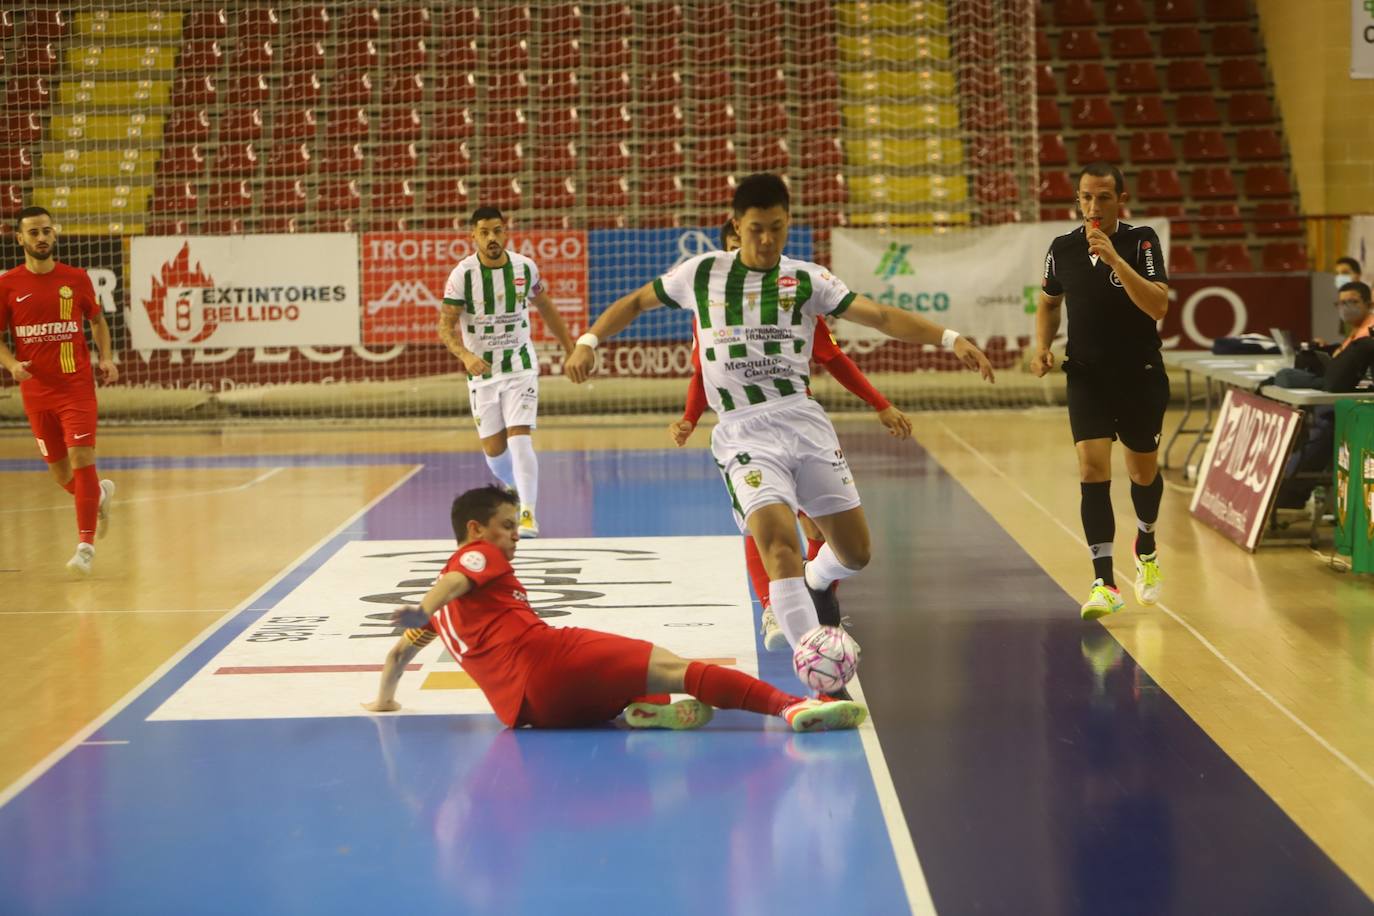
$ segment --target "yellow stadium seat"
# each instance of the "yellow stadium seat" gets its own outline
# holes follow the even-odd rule
[[[175,40],[181,36],[182,13],[156,10],[141,12],[118,12],[106,10],[78,13],[73,19],[73,35],[90,38],[98,37],[118,39],[142,39],[155,42],[159,39]]]
[[[115,115],[89,115],[85,114],[57,115],[51,119],[48,135],[49,140],[59,143],[84,140],[99,141],[160,140],[165,116],[139,113]]]
[[[947,35],[910,35],[888,34],[866,35],[842,35],[837,36],[837,45],[841,58],[854,62],[883,62],[902,65],[907,65],[917,61],[947,61],[950,57],[950,43]]]
[[[60,213],[65,220],[76,219],[87,214],[141,214],[146,212],[148,199],[152,190],[151,185],[85,186],[60,185],[33,188],[33,202],[53,212],[56,218]]]
[[[42,163],[42,171],[45,177],[51,180],[71,181],[77,179],[122,179],[126,181],[138,179],[152,179],[159,156],[158,150],[129,148],[121,149],[83,149],[76,146],[45,153]]]
[[[871,98],[875,100],[884,98],[923,97],[952,98],[956,93],[955,78],[951,72],[943,70],[921,69],[904,71],[882,70],[870,70],[845,72],[840,74],[841,84],[846,96],[852,99]]]
[[[175,46],[139,45],[82,45],[68,47],[65,52],[67,70],[72,73],[100,73],[153,70],[171,72],[175,67],[177,50]]]
[[[925,175],[879,175],[851,176],[849,183],[852,203],[897,206],[937,203],[947,205],[964,201],[968,197],[967,178],[963,176]]]
[[[964,158],[964,146],[958,139],[933,137],[905,139],[887,138],[845,139],[846,162],[857,167],[885,167],[956,166],[962,163]]]
[[[62,81],[58,87],[58,103],[65,106],[126,107],[132,103],[149,106],[164,107],[169,104],[172,84],[170,80],[99,80],[85,78]]]
[[[892,2],[845,2],[834,5],[838,22],[843,27],[855,29],[909,29],[944,25],[948,19],[947,5],[937,0],[915,0],[906,3]]]
[[[847,128],[877,130],[886,132],[901,131],[915,131],[935,129],[947,130],[959,127],[958,108],[952,104],[873,104],[869,105],[844,105],[842,111]]]

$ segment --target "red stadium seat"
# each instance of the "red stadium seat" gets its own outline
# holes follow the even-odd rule
[[[309,105],[313,106],[320,102],[322,95],[322,81],[316,72],[294,72],[283,74],[277,89],[277,100],[279,104]]]
[[[527,134],[528,124],[522,109],[516,108],[496,108],[488,107],[483,115],[482,124],[484,136],[489,138],[510,139],[522,138]]]
[[[414,175],[419,173],[419,157],[416,143],[399,140],[390,140],[376,146],[371,153],[373,175],[383,174]],[[383,132],[382,136],[390,137],[395,135]]]
[[[786,105],[781,103],[751,102],[745,111],[741,126],[746,134],[772,137],[787,134],[789,129],[789,113]]]
[[[1199,59],[1170,60],[1167,68],[1166,83],[1169,91],[1176,93],[1195,91],[1211,92],[1212,86],[1211,76],[1205,62]]]
[[[1149,20],[1141,0],[1108,0],[1103,9],[1103,23],[1145,23]]]
[[[1066,69],[1065,80],[1065,92],[1071,95],[1093,95],[1106,94],[1110,91],[1105,69],[1100,62],[1069,64]]]
[[[261,72],[235,74],[228,78],[228,86],[223,96],[225,105],[232,108],[265,106],[270,102],[271,90],[268,75]],[[193,104],[213,104],[214,98],[208,100]]]
[[[1198,18],[1194,0],[1157,0],[1155,7],[1155,20],[1162,22],[1194,22]]]
[[[223,53],[218,41],[213,39],[201,39],[191,38],[183,42],[177,62],[178,72],[182,74],[191,74],[217,71],[223,60]]]
[[[33,169],[33,161],[30,151],[25,147],[0,147],[0,181],[27,181],[31,178]]]
[[[595,209],[623,211],[629,208],[630,202],[628,181],[625,177],[613,175],[599,175],[588,178],[583,195],[583,205]]]
[[[604,140],[591,140],[577,147],[579,157],[589,169],[606,172],[619,176],[627,174],[632,170],[633,160],[627,143],[620,141]]]
[[[476,39],[467,39],[441,42],[433,53],[436,72],[469,74],[480,67],[481,57]]]
[[[1072,103],[1070,111],[1072,124],[1078,129],[1109,128],[1116,126],[1116,119],[1107,99],[1102,97],[1087,97],[1077,99]]]
[[[580,99],[580,83],[577,73],[571,70],[540,73],[537,82],[537,94],[541,102],[548,104],[566,104],[575,105]]]
[[[1148,215],[1144,220],[1156,224],[1162,218],[1169,220],[1171,237],[1175,240],[1192,236],[1192,224],[1185,216],[1185,210],[1183,204],[1166,204],[1156,203],[1149,206]]]
[[[200,75],[180,75],[174,79],[171,99],[174,107],[197,107],[214,105],[218,98],[218,82],[214,76]]]
[[[504,211],[516,211],[523,208],[523,187],[516,178],[482,178],[478,188],[478,199],[482,205],[494,206]]]
[[[1106,162],[1121,163],[1121,148],[1117,146],[1116,136],[1105,133],[1080,133],[1078,142],[1074,148],[1074,158],[1084,165],[1089,162]]]
[[[50,76],[60,69],[61,61],[55,44],[50,41],[40,43],[21,43],[14,50],[13,72],[31,76]]]
[[[444,175],[467,175],[473,172],[472,152],[469,142],[464,140],[446,140],[433,142],[429,148],[426,162],[427,172]],[[570,156],[569,160],[572,164],[570,171],[577,166]]]
[[[202,108],[175,109],[168,115],[164,124],[163,137],[168,142],[178,141],[203,143],[209,140],[211,132],[211,123],[207,109]]]
[[[1131,127],[1159,127],[1168,125],[1170,120],[1159,95],[1144,95],[1129,98],[1124,101],[1122,118],[1125,125]]]
[[[1115,87],[1118,93],[1127,94],[1157,92],[1159,88],[1158,71],[1152,61],[1129,61],[1121,61],[1116,68]]]
[[[486,137],[481,147],[480,167],[483,175],[510,177],[523,171],[525,166],[525,157],[523,144],[516,140],[497,140]]]
[[[1207,94],[1182,95],[1176,100],[1175,113],[1176,121],[1182,125],[1205,124],[1216,124],[1220,122],[1221,117],[1213,97]]]
[[[327,93],[330,104],[336,106],[365,106],[371,101],[373,84],[370,74],[357,70],[342,70],[336,72],[329,82]]]
[[[629,138],[634,123],[625,106],[597,105],[587,107],[582,113],[585,134],[589,137],[619,139]]]
[[[1301,242],[1272,242],[1264,245],[1261,256],[1262,270],[1276,272],[1302,272],[1309,269],[1308,259],[1305,247]]]
[[[721,173],[699,173],[694,181],[693,200],[701,215],[710,215],[710,225],[719,224],[725,216],[737,185],[737,181],[734,175]]]
[[[169,144],[163,148],[158,164],[158,177],[190,179],[198,178],[205,170],[205,156],[198,144]]]
[[[1277,131],[1271,128],[1239,129],[1236,139],[1237,158],[1243,161],[1258,161],[1282,159],[1284,155],[1282,138]]]
[[[272,69],[275,56],[273,44],[269,41],[248,42],[240,41],[234,48],[229,57],[229,68],[231,72],[256,71],[268,71]]]
[[[574,180],[569,177],[546,176],[541,178],[535,178],[532,201],[534,208],[546,210],[569,211],[578,205]]]
[[[487,37],[483,57],[487,68],[511,71],[527,71],[530,67],[529,40],[508,34],[497,37]]]
[[[317,39],[306,39],[288,41],[282,45],[280,56],[283,70],[288,73],[305,71],[314,72],[323,71],[327,65],[327,60],[323,42]]]
[[[230,180],[212,184],[208,191],[207,209],[209,213],[217,215],[247,213],[253,208],[254,197],[250,182],[243,180]]]
[[[412,141],[420,139],[425,124],[418,108],[401,106],[384,108],[380,112],[378,136],[393,141]]]
[[[1148,31],[1141,27],[1120,27],[1112,30],[1109,41],[1110,55],[1114,59],[1151,58],[1156,54]]]
[[[381,29],[381,15],[377,7],[358,6],[345,8],[335,23],[334,34],[359,39],[374,39],[379,37]]]
[[[1229,161],[1230,156],[1222,131],[1211,129],[1199,129],[1186,132],[1183,139],[1184,158],[1191,162]]]
[[[1254,265],[1247,247],[1241,243],[1216,243],[1207,249],[1206,258],[1206,272],[1210,273],[1231,272],[1250,272],[1254,270]]]
[[[1292,191],[1287,171],[1283,167],[1265,166],[1251,166],[1245,170],[1244,187],[1246,195],[1251,198],[1291,197]]]
[[[536,136],[553,140],[564,141],[577,138],[580,132],[580,119],[576,108],[568,107],[542,109],[537,113]]]
[[[22,36],[27,41],[51,41],[61,39],[67,35],[71,22],[70,14],[64,10],[40,6],[36,8],[29,7],[22,21]]]
[[[738,155],[733,141],[727,137],[701,137],[695,142],[692,156],[695,168],[698,173],[713,171],[734,172],[738,167]]]
[[[642,11],[643,21],[649,34],[670,34],[675,35],[685,33],[687,23],[681,6],[676,3],[648,4]],[[829,0],[821,0],[825,15],[824,20],[813,19],[811,13],[807,8],[807,0],[800,0],[793,8],[802,19],[802,25],[831,25],[830,18]]]
[[[484,95],[490,101],[507,105],[513,104],[520,105],[527,104],[529,97],[529,84],[524,71],[491,71],[487,76]]]
[[[1169,133],[1162,130],[1145,130],[1132,133],[1131,141],[1131,160],[1133,164],[1154,163],[1174,163],[1177,158]]]
[[[419,105],[424,101],[425,75],[417,72],[403,71],[386,74],[381,98],[391,105]]]
[[[1219,81],[1222,89],[1229,91],[1266,88],[1269,79],[1259,61],[1253,58],[1224,59],[1220,64]]]
[[[976,135],[969,141],[968,154],[968,162],[975,169],[984,170],[991,167],[1009,167],[1016,159],[1009,136],[1001,135]]]
[[[328,111],[324,127],[324,137],[329,142],[352,142],[365,141],[368,137],[370,129],[370,119],[366,108],[339,108]]]
[[[309,172],[312,161],[311,147],[306,143],[277,142],[268,151],[265,157],[264,175],[283,178],[304,176]]]
[[[223,143],[218,147],[211,165],[211,173],[218,178],[242,178],[254,176],[258,170],[259,160],[254,144],[250,143]]]
[[[155,188],[149,211],[156,214],[189,213],[196,212],[199,198],[194,184],[190,182],[179,181],[167,183],[159,183]]]
[[[261,110],[257,108],[232,108],[223,111],[220,116],[218,138],[222,141],[242,141],[259,139],[263,135],[264,123]]]
[[[192,233],[192,221],[187,219],[165,218],[154,218],[145,223],[145,234],[152,236],[187,235]]]
[[[1066,29],[1061,34],[1059,44],[1059,58],[1066,60],[1093,59],[1101,58],[1102,52],[1094,30],[1088,29]]]
[[[1302,234],[1302,222],[1297,218],[1299,215],[1290,202],[1272,203],[1257,203],[1255,210],[1255,233],[1261,236],[1289,236]]]
[[[685,194],[681,178],[676,175],[646,175],[641,177],[637,187],[637,196],[641,207],[652,210],[669,210],[680,209],[685,206]]]
[[[1241,220],[1238,206],[1232,202],[1223,204],[1203,204],[1198,206],[1199,220],[1199,235],[1208,238],[1245,236],[1245,226]]]
[[[474,205],[466,181],[458,178],[445,181],[430,181],[426,190],[426,208],[433,212],[455,215],[455,220],[461,219],[462,225],[466,225],[467,217]]]
[[[784,171],[790,166],[790,150],[786,139],[779,137],[754,137],[748,141],[746,149],[746,160],[751,172]]]
[[[451,8],[440,8],[435,23],[435,34],[445,39],[472,39],[482,33],[482,22],[480,8],[475,4],[459,4]]]
[[[1059,26],[1090,25],[1096,23],[1096,11],[1091,0],[1055,0],[1053,7],[1053,23]]]
[[[683,98],[683,85],[680,73],[675,70],[656,70],[641,74],[634,84],[636,98],[642,102],[666,102],[677,103]]]
[[[1206,0],[1206,15],[1208,20],[1214,22],[1248,20],[1251,16],[1246,0]]]
[[[1183,198],[1182,185],[1177,171],[1172,168],[1146,168],[1140,170],[1136,183],[1136,196],[1143,201],[1178,200]]]
[[[337,71],[369,71],[379,66],[380,60],[376,42],[372,40],[351,35],[349,38],[336,42],[328,49],[327,54],[332,61]]]
[[[1200,33],[1195,26],[1173,26],[1163,30],[1160,37],[1160,55],[1168,59],[1201,56],[1205,53]]]
[[[1038,148],[1038,161],[1041,166],[1066,166],[1069,161],[1067,152],[1062,135],[1058,133],[1043,133],[1039,135]]]
[[[374,179],[369,189],[369,207],[374,213],[389,214],[409,214],[416,210],[416,190],[414,182],[408,179]]]
[[[582,15],[580,7],[576,3],[554,2],[538,7],[538,29],[542,36],[581,35]]]
[[[1037,99],[1037,118],[1038,126],[1043,130],[1056,130],[1061,128],[1063,123],[1058,104],[1055,98],[1041,97]]]
[[[634,29],[634,14],[630,5],[622,2],[596,2],[583,4],[584,20],[588,28],[595,32],[603,34],[623,33],[627,34]]]
[[[1059,171],[1042,171],[1038,191],[1038,198],[1042,203],[1051,204],[1069,204],[1076,199],[1076,189],[1068,173]]]
[[[1054,97],[1058,95],[1059,89],[1052,65],[1048,63],[1038,63],[1035,67],[1037,86],[1037,95]]]
[[[3,136],[7,138],[12,142],[30,144],[38,143],[43,138],[43,122],[40,114],[36,112],[11,111],[0,115],[0,127],[3,131]]]
[[[1192,249],[1185,245],[1173,244],[1170,248],[1167,269],[1170,275],[1198,273],[1198,265]]]
[[[541,134],[530,158],[535,172],[563,176],[575,175],[579,167],[575,144],[569,140],[554,140]],[[430,155],[432,162],[435,154],[432,147]]]
[[[1260,51],[1250,24],[1218,24],[1213,27],[1211,35],[1211,52],[1214,56],[1225,57],[1255,54]]]
[[[1272,123],[1276,118],[1269,97],[1263,93],[1239,93],[1231,96],[1228,102],[1228,120],[1234,124]]]
[[[685,54],[682,41],[678,34],[660,32],[636,36],[635,47],[641,69],[670,70],[679,68],[683,65]]]
[[[394,8],[388,19],[388,30],[391,38],[412,39],[428,39],[433,23],[433,18],[429,8],[420,6]]]
[[[319,212],[332,214],[343,213],[355,213],[360,209],[362,197],[359,181],[346,179],[329,179],[318,183],[315,188],[316,208]]]
[[[49,105],[51,89],[47,78],[35,76],[11,76],[7,81],[5,95],[6,107],[12,110],[28,110],[45,108]]]
[[[430,112],[429,137],[433,139],[462,140],[473,138],[476,134],[476,126],[470,109],[456,106],[445,106]]]
[[[810,136],[803,139],[801,150],[801,161],[806,163],[807,168],[815,169],[836,170],[842,167],[846,161],[841,138],[831,136]],[[678,145],[678,165],[674,168],[681,168],[681,151]],[[641,165],[643,165],[645,154],[641,153]]]
[[[273,116],[273,138],[278,142],[287,141],[308,142],[315,138],[317,130],[317,122],[314,110],[310,108],[278,107]]]
[[[262,209],[264,213],[282,215],[299,215],[305,212],[308,201],[304,181],[290,178],[265,181],[262,187]]]
[[[607,70],[584,74],[584,86],[589,104],[606,105],[619,105],[628,103],[632,97],[632,84],[628,73],[623,70]]]
[[[360,142],[337,141],[321,144],[318,148],[318,170],[320,175],[336,176],[340,177],[360,175],[366,166],[367,160]]]
[[[438,109],[436,114],[442,113],[448,106],[466,106],[476,102],[478,95],[475,79],[471,73],[458,73],[437,73],[435,77],[434,100]]]
[[[393,41],[386,46],[385,69],[392,71],[406,70],[411,71],[422,71],[427,67],[429,54],[427,42],[422,39],[403,39]]]
[[[239,42],[267,42],[276,38],[280,23],[277,11],[271,7],[250,7],[239,11],[235,15],[237,38]]]
[[[1213,166],[1200,166],[1193,170],[1190,177],[1191,196],[1196,199],[1234,199],[1236,195],[1236,187],[1229,168]]]
[[[683,131],[683,116],[680,106],[670,103],[652,103],[641,106],[635,118],[636,126],[641,136],[681,136]],[[785,119],[786,113],[784,108],[783,113]]]
[[[226,12],[223,8],[191,8],[183,14],[181,33],[184,38],[194,40],[207,40],[222,39],[228,36],[228,20]]]

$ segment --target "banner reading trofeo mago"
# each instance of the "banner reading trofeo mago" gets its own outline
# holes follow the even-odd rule
[[[128,322],[133,347],[141,350],[303,346],[350,346],[360,343],[357,238],[348,233],[209,237],[136,237],[131,245]]]
[[[474,252],[471,235],[454,232],[413,232],[409,233],[364,233],[361,246],[362,301],[362,339],[368,345],[438,343],[438,320],[447,278],[459,262]],[[588,273],[587,239],[584,231],[522,231],[511,235],[507,248],[534,260],[554,304],[575,338],[588,328],[587,309]],[[534,341],[555,341],[542,320],[536,317],[531,327]]]

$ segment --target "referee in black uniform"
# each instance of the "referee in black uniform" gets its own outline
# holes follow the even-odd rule
[[[1161,359],[1157,323],[1168,309],[1168,289],[1163,254],[1155,230],[1118,220],[1127,195],[1121,170],[1103,161],[1084,166],[1078,177],[1078,206],[1085,225],[1054,239],[1047,254],[1036,323],[1038,349],[1031,370],[1042,377],[1055,365],[1050,346],[1059,330],[1063,303],[1067,297],[1069,318],[1065,362],[1069,418],[1079,460],[1081,487],[1081,517],[1096,576],[1080,614],[1090,620],[1121,609],[1123,602],[1114,580],[1112,558],[1115,524],[1110,495],[1111,443],[1119,438],[1124,448],[1138,530],[1133,551],[1136,569],[1135,594],[1141,605],[1155,604],[1161,585],[1154,531],[1163,489],[1156,457],[1170,386]]]

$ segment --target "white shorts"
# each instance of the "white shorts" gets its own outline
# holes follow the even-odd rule
[[[471,412],[480,438],[487,438],[512,427],[527,426],[535,429],[538,400],[538,375],[532,372],[503,377],[479,386],[469,383],[469,400]]]
[[[711,443],[713,457],[725,480],[739,529],[747,533],[746,519],[756,508],[775,503],[785,503],[794,513],[799,509],[815,519],[855,508],[861,504],[852,475],[833,428],[823,409],[814,400],[798,398],[796,404],[770,408],[743,418],[730,418],[714,428]]]

